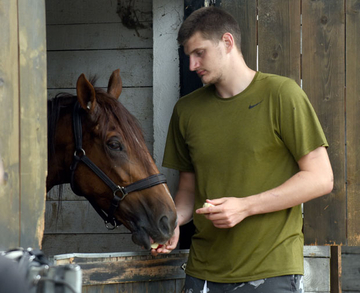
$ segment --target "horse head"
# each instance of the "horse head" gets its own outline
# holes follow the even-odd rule
[[[115,226],[120,222],[132,232],[133,242],[149,250],[151,242],[164,243],[171,237],[176,226],[176,213],[175,206],[163,176],[159,172],[147,148],[140,128],[137,121],[118,100],[122,90],[122,83],[119,70],[115,70],[109,80],[107,91],[96,88],[82,73],[77,82],[77,98],[67,107],[63,106],[58,115],[55,131],[53,152],[50,151],[47,184],[48,192],[55,184],[70,183],[74,192],[79,195],[85,196],[103,218]]]

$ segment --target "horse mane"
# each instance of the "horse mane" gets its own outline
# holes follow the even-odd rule
[[[48,132],[47,130],[48,138],[48,155],[49,157],[55,154],[55,139],[56,129],[57,123],[59,119],[60,111],[61,107],[72,105],[74,104],[76,96],[72,95],[68,93],[59,93],[52,99],[48,100],[47,105],[47,114]]]

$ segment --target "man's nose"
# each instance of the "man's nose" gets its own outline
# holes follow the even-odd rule
[[[197,58],[196,58],[192,56],[190,56],[189,59],[190,59],[189,62],[189,67],[190,71],[195,71],[198,67],[198,62]]]

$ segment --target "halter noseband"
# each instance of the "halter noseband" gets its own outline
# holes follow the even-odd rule
[[[82,135],[81,110],[82,108],[76,100],[73,110],[73,128],[75,144],[74,160],[70,168],[71,172],[71,179],[70,183],[72,191],[77,195],[82,196],[81,192],[75,188],[75,184],[74,174],[78,164],[81,161],[91,169],[113,192],[113,198],[110,205],[109,212],[107,213],[98,206],[96,204],[94,200],[87,199],[104,221],[107,229],[112,230],[122,224],[114,217],[114,213],[118,207],[120,202],[131,192],[143,190],[160,184],[166,183],[166,177],[162,174],[156,174],[140,180],[124,187],[117,185],[99,168],[87,157],[85,151],[82,147]],[[120,196],[116,195],[120,192]]]

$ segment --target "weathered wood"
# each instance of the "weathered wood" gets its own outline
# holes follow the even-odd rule
[[[20,196],[20,180],[19,176],[20,168],[19,123],[19,83],[18,36],[18,25],[17,21],[18,15],[18,3],[10,0],[0,2],[1,19],[0,32],[1,39],[0,54],[0,154],[4,166],[5,178],[5,184],[0,185],[0,196],[2,203],[0,206],[0,236],[0,247],[3,249],[19,246],[19,240],[20,226],[19,222],[20,212],[19,202]]]
[[[304,257],[311,258],[330,258],[330,247],[328,246],[304,246],[303,251]]]
[[[152,87],[152,49],[138,49],[136,50],[110,50],[88,51],[52,51],[48,52],[48,68],[52,70],[48,70],[48,88],[56,89],[61,88],[75,88],[76,81],[81,73],[85,73],[86,76],[95,75],[99,76],[96,86],[103,87],[107,87],[109,77],[109,73],[120,67],[120,72],[124,87]]]
[[[55,258],[57,264],[61,264],[70,262],[75,263],[80,265],[83,273],[83,285],[93,285],[133,282],[156,281],[183,279],[185,274],[181,267],[183,263],[187,261],[188,251],[178,251],[167,254],[163,254],[156,257],[151,256],[149,252],[139,253],[122,253],[90,255],[80,254],[57,256]]]
[[[242,44],[241,47],[242,53],[247,64],[251,68],[255,70],[257,69],[257,33],[256,29],[257,25],[257,10],[256,1],[238,0],[222,0],[220,4],[221,8],[231,13],[238,22],[241,30],[241,40]]]
[[[341,277],[342,288],[343,292],[360,292],[360,254],[342,254],[342,279]]]
[[[56,264],[77,263],[82,269],[85,292],[107,292],[104,288],[119,288],[114,284],[131,284],[132,292],[180,292],[185,276],[184,271],[179,267],[187,261],[188,254],[188,250],[177,250],[168,255],[160,255],[156,257],[151,256],[149,252],[129,253],[93,254],[79,254],[59,255],[54,257]],[[329,247],[304,247],[304,253],[306,256],[304,260],[305,269],[304,286],[305,292],[330,292],[330,277],[329,270],[330,266]]]
[[[330,246],[304,246],[304,289],[306,293],[315,292],[330,292]]]
[[[344,2],[339,0],[322,0],[316,1],[304,0],[302,4],[302,29],[303,41],[302,46],[303,50],[302,57],[303,64],[302,71],[303,88],[308,95],[319,117],[330,145],[328,150],[335,176],[334,189],[331,194],[309,202],[304,205],[305,216],[304,221],[305,243],[318,245],[329,244],[346,244],[346,204],[344,159],[345,155],[345,127],[344,90],[345,86],[344,49]]]
[[[21,215],[20,219],[21,223],[20,246],[25,247],[40,248],[44,229],[45,195],[45,186],[47,170],[47,129],[46,125],[47,121],[46,72],[46,54],[45,19],[45,5],[44,1],[36,1],[18,0],[19,18],[19,36],[20,70],[19,74],[20,82],[20,159],[21,168],[20,171],[21,205],[20,207]]]
[[[76,0],[72,1],[68,1],[46,0],[46,4],[47,24],[67,24],[72,23],[77,24],[100,23],[111,23],[122,22],[117,12],[118,0],[108,0],[105,2]],[[140,22],[152,22],[152,1],[131,1],[127,0],[122,2],[125,4],[131,3],[129,13],[136,12],[136,16]]]
[[[360,3],[358,0],[347,0],[346,3],[346,114],[347,136],[347,155],[346,159],[347,165],[347,221],[348,245],[360,246],[360,180],[359,176],[360,164],[359,148],[360,142],[360,97],[359,95],[360,89]]]
[[[345,254],[360,254],[360,246],[342,246],[342,252],[343,256]],[[360,261],[359,263],[359,268],[360,266]]]
[[[258,62],[260,71],[277,74],[294,79],[299,85],[300,83],[300,0],[289,0],[285,1],[271,0],[258,0],[258,45],[259,53]]]
[[[133,288],[133,284],[129,283],[124,283],[120,284],[99,285],[83,286],[82,288],[82,292],[85,293],[115,293],[113,292],[122,293],[135,292],[137,291],[133,291],[132,286]]]
[[[330,258],[324,258],[304,257],[304,272],[305,270],[304,279],[304,292],[330,292]]]
[[[115,284],[101,285],[97,285],[83,286],[83,293],[111,293],[115,292],[119,293],[123,292],[124,293],[132,292],[141,293],[180,293],[184,282],[183,280],[166,280],[162,281],[144,282],[129,283]]]
[[[330,270],[330,283],[331,293],[341,293],[341,276],[342,272],[341,267],[341,247],[339,246],[331,246]]]
[[[105,253],[116,252],[141,252],[145,250],[133,243],[131,234],[127,233],[105,234],[104,233],[98,234],[94,233],[88,234],[81,233],[83,234],[45,234],[43,238],[42,250],[46,256],[51,257],[58,254],[77,253],[97,253],[101,252]]]
[[[129,30],[120,23],[98,23],[96,24],[75,24],[70,26],[68,25],[52,25],[47,27],[48,42],[47,47],[49,51],[56,50],[75,50],[116,49],[116,50],[129,48],[133,49],[138,48],[152,48],[152,30],[150,25],[138,30],[138,35],[133,30]]]
[[[163,281],[142,282],[133,283],[132,287],[133,291],[133,292],[146,293],[175,292],[181,292],[178,290],[176,290],[176,281],[174,280],[165,280]]]
[[[31,4],[25,1],[2,1],[0,5],[1,17],[1,29],[0,33],[2,40],[0,48],[0,101],[1,105],[0,116],[0,153],[3,161],[6,174],[5,185],[0,186],[0,195],[3,203],[0,208],[0,232],[2,236],[0,246],[5,249],[19,246],[39,248],[43,231],[43,219],[45,195],[46,153],[46,129],[45,125],[46,117],[46,54],[44,22],[45,9],[43,1],[33,1]]]
[[[103,219],[99,216],[88,201],[80,200],[82,201],[64,201],[60,203],[57,201],[47,201],[46,204],[45,230],[46,228],[45,234],[63,234],[75,234],[73,233],[82,234],[80,233],[89,234],[87,233],[106,234],[121,233],[128,232],[128,230],[122,226],[114,230],[106,230]]]
[[[341,248],[342,252],[342,267],[341,284],[343,292],[350,293],[360,292],[360,247],[350,246],[344,246]]]

